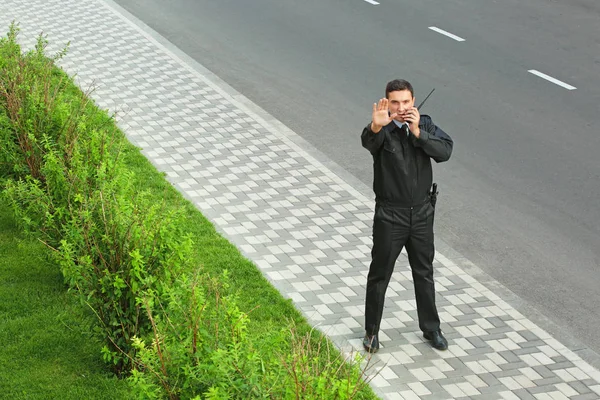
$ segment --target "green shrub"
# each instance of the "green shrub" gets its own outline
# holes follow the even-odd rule
[[[144,301],[148,315],[152,322],[153,334],[148,345],[139,337],[135,341],[138,352],[135,369],[129,379],[140,398],[192,398],[198,395],[203,395],[209,398],[255,398],[266,392],[274,371],[265,369],[263,358],[253,347],[247,335],[248,316],[239,310],[234,295],[224,295],[224,290],[227,286],[227,271],[220,280],[198,273],[192,278],[183,275],[175,285],[166,290],[165,303],[156,304],[154,295],[145,296]]]
[[[82,202],[80,209],[75,211],[72,222],[66,231],[57,255],[63,274],[71,287],[76,288],[81,297],[96,313],[101,323],[100,330],[109,341],[103,352],[106,361],[113,363],[117,372],[126,372],[130,367],[130,359],[134,355],[131,338],[146,334],[150,328],[149,320],[137,298],[145,291],[152,293],[157,299],[161,299],[163,290],[171,286],[182,270],[187,270],[192,243],[189,237],[181,233],[176,225],[182,214],[164,212],[162,204],[151,204],[151,198],[144,194],[132,198],[116,197],[111,201],[105,201],[101,191],[91,200],[99,203],[92,205]],[[99,216],[88,212],[90,208],[102,212]]]
[[[48,57],[45,52],[47,41],[40,35],[34,49],[23,55],[17,40],[19,29],[13,22],[10,27],[6,38],[0,39],[0,104],[3,111],[0,118],[0,136],[2,171],[12,173],[15,178],[30,176],[37,180],[44,179],[41,170],[43,161],[45,144],[52,143],[65,127],[65,121],[60,119],[71,117],[64,104],[58,105],[60,97],[68,81],[65,74],[59,69],[54,67],[55,63],[66,54],[67,47],[53,56]]]
[[[133,372],[129,379],[138,398],[151,399],[167,398],[172,399],[204,398],[209,399],[352,399],[364,398],[361,391],[366,386],[358,366],[362,359],[358,356],[353,360],[345,360],[321,335],[298,335],[294,328],[273,332],[263,332],[263,347],[273,351],[260,353],[254,346],[248,335],[249,316],[239,310],[235,294],[227,294],[228,276],[227,271],[218,280],[207,275],[196,274],[192,280],[183,275],[177,283],[168,289],[164,298],[167,302],[156,305],[154,295],[146,296],[144,301],[153,329],[152,337],[145,340],[136,337],[135,344],[138,351]],[[292,351],[283,353],[280,349],[290,347]],[[289,341],[289,346],[281,346],[284,341]]]
[[[117,373],[128,371],[132,355],[131,337],[144,333],[150,326],[136,299],[141,291],[152,290],[159,296],[162,287],[170,283],[190,257],[191,239],[179,231],[177,220],[183,217],[181,211],[166,211],[163,204],[154,204],[154,199],[148,193],[136,193],[132,175],[124,168],[121,155],[125,140],[109,116],[94,106],[87,95],[79,91],[53,63],[58,57],[44,59],[45,41],[40,37],[35,50],[22,56],[16,42],[17,30],[13,23],[7,38],[0,42],[3,69],[0,78],[0,100],[5,112],[2,122],[2,159],[14,168],[4,168],[6,178],[3,193],[24,228],[54,250],[66,282],[96,314],[100,321],[100,329],[107,343],[104,352],[105,359],[113,364]]]

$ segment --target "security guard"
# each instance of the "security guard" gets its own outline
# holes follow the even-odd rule
[[[406,246],[413,277],[419,323],[425,339],[429,340],[434,348],[441,350],[447,349],[448,344],[440,329],[440,321],[436,306],[433,274],[434,244],[433,224],[434,216],[434,206],[431,201],[432,171],[431,158],[437,162],[447,161],[452,154],[453,140],[435,124],[429,116],[421,115],[415,105],[413,86],[405,80],[393,80],[386,85],[386,97],[373,104],[372,121],[361,133],[362,144],[372,155],[374,162],[374,182],[373,187],[376,197],[373,231],[372,259],[367,280],[365,316],[366,333],[363,344],[367,352],[376,352],[379,348],[378,334],[383,311],[385,295],[396,261],[403,247]]]

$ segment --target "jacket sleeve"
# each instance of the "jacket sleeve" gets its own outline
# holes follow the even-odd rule
[[[384,141],[385,137],[385,131],[383,128],[377,133],[372,132],[370,128],[370,122],[363,130],[361,137],[362,146],[368,150],[372,153],[375,153],[380,148]]]
[[[446,133],[440,128],[435,125],[429,116],[423,116],[422,125],[420,125],[420,137],[415,139],[415,145],[422,148],[424,152],[437,162],[443,162],[448,160],[451,155],[453,147],[453,141],[447,133]]]

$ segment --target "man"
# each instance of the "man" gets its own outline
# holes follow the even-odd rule
[[[373,231],[372,259],[367,280],[365,316],[366,333],[363,344],[367,351],[373,353],[379,349],[378,334],[384,306],[385,293],[393,271],[395,262],[404,246],[406,246],[413,277],[419,323],[425,339],[429,340],[434,348],[441,350],[447,349],[448,344],[440,329],[440,320],[436,307],[433,275],[434,241],[433,229],[434,209],[430,196],[432,181],[432,170],[431,159],[440,162],[448,160],[452,152],[453,140],[434,123],[429,116],[421,115],[415,105],[413,86],[405,80],[393,80],[386,85],[386,97],[373,104],[372,121],[361,133],[362,145],[371,152],[374,162],[374,182],[373,187],[376,197]]]

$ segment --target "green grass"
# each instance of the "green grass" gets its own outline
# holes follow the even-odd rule
[[[85,308],[67,291],[58,268],[48,257],[48,251],[41,243],[23,238],[6,204],[0,200],[0,398],[13,399],[109,399],[130,398],[127,382],[119,380],[107,372],[108,368],[101,359],[101,344],[90,335],[91,326],[96,323]]]

